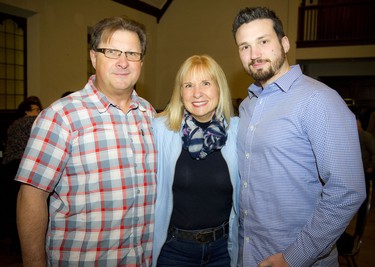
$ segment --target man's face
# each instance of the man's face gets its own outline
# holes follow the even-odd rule
[[[107,58],[103,53],[99,52],[90,51],[90,54],[93,66],[96,70],[96,85],[103,93],[116,94],[121,94],[130,90],[132,91],[140,75],[142,65],[142,61],[134,62],[136,61],[129,61],[123,52],[118,59]],[[108,48],[120,50],[120,51],[135,52],[141,53],[141,46],[137,33],[124,30],[119,30],[114,33],[108,42],[101,42],[97,48]]]
[[[281,76],[288,70],[289,66],[286,60],[286,53],[289,49],[289,42],[287,37],[282,37],[281,44],[273,27],[273,22],[269,19],[258,19],[251,22],[241,25],[238,29],[235,36],[237,45],[238,45],[240,58],[244,68],[253,78],[264,86],[274,81]]]

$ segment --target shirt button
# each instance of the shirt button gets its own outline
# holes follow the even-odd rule
[[[246,242],[250,242],[250,237],[247,237],[245,238]]]
[[[137,189],[136,193],[137,191],[137,194],[140,194],[141,190],[140,192],[140,189]]]
[[[246,182],[244,182],[243,185],[246,189],[248,185],[248,183]]]
[[[250,131],[254,131],[255,127],[252,125],[249,127]]]
[[[250,158],[250,154],[248,153],[245,154],[246,159],[249,159]]]
[[[246,210],[244,210],[244,215],[247,216],[248,215],[248,211]]]

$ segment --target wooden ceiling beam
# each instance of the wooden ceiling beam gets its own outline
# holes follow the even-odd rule
[[[156,17],[157,21],[158,24],[162,16],[166,11],[169,6],[173,0],[169,0],[165,3],[161,9],[159,9],[153,6],[141,1],[137,0],[113,0],[113,1],[142,12],[150,15]]]

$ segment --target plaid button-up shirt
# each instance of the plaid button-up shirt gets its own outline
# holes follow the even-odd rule
[[[151,121],[155,111],[150,104],[133,92],[130,110],[125,114],[96,89],[92,82],[96,76],[92,76],[84,89],[57,101],[42,112],[35,122],[16,180],[26,183],[51,193],[49,209],[49,222],[46,240],[46,249],[49,263],[54,266],[149,266],[151,262],[152,241],[154,222],[153,218],[156,186],[155,182],[156,168],[156,155],[151,132]]]

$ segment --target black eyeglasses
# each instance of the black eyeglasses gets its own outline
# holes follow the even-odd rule
[[[126,57],[127,60],[132,61],[141,61],[142,59],[142,53],[135,52],[129,51],[123,51],[115,49],[105,48],[98,48],[94,50],[94,51],[103,53],[107,58],[116,59],[120,58],[121,54],[124,53]]]

